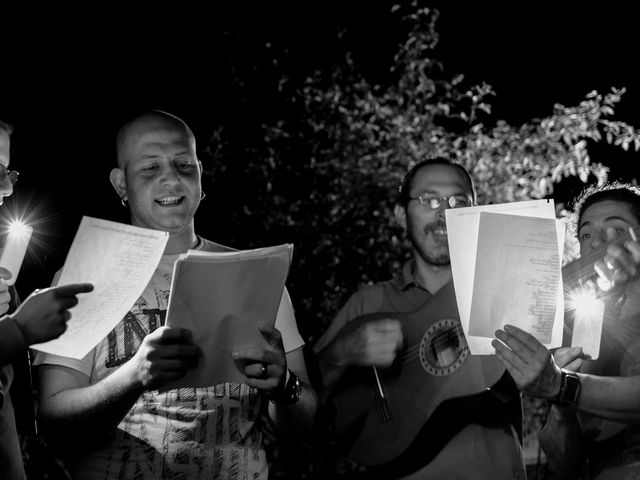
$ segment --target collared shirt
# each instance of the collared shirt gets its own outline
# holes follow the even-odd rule
[[[419,470],[402,478],[406,480],[435,479],[491,479],[510,480],[527,478],[522,451],[515,423],[518,419],[514,418],[509,421],[508,416],[503,414],[500,418],[487,418],[483,424],[469,423],[454,435],[437,455],[426,465]],[[328,345],[348,322],[364,314],[376,312],[391,312],[402,313],[417,310],[434,296],[420,284],[417,278],[413,261],[408,261],[403,266],[401,274],[392,280],[364,287],[352,295],[314,346],[314,353],[318,353]],[[516,392],[515,402],[519,402]]]
[[[315,354],[323,349],[350,320],[365,313],[378,312],[395,312],[399,313],[413,311],[419,308],[434,296],[421,284],[416,275],[413,261],[406,261],[400,275],[391,280],[363,287],[351,297],[339,312],[330,325],[313,347]]]

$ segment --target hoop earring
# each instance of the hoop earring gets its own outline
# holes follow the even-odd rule
[[[126,198],[122,197],[121,199],[121,203],[123,207],[128,207],[128,202]]]
[[[201,198],[200,200],[203,201],[206,196],[206,192],[202,191]]]

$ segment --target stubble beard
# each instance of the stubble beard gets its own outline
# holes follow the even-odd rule
[[[446,266],[450,264],[450,258],[447,239],[443,238],[445,242],[444,246],[440,245],[431,250],[427,250],[425,244],[418,241],[413,233],[413,229],[410,229],[409,240],[415,252],[427,263],[434,266]],[[433,239],[435,235],[432,231],[438,228],[442,228],[442,224],[435,223],[424,226],[424,232],[426,239],[431,232]]]

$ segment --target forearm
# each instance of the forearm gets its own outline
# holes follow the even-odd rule
[[[20,353],[25,352],[27,346],[25,342],[24,337],[18,325],[13,318],[8,315],[0,316],[0,367],[7,365],[13,361]]]
[[[581,392],[578,407],[581,411],[602,417],[609,420],[625,422],[636,422],[640,421],[640,376],[622,377],[613,377],[579,374],[581,382]]]
[[[344,355],[341,354],[339,347],[338,342],[334,341],[317,354],[317,362],[319,377],[319,381],[317,386],[319,398],[321,403],[325,402],[346,371],[347,366],[344,362]]]
[[[587,466],[586,444],[574,411],[566,408],[553,405],[550,410],[547,420],[539,435],[539,443],[546,456],[550,470],[560,478],[573,478]]]
[[[39,410],[39,420],[43,431],[49,438],[72,440],[83,446],[86,441],[96,439],[96,433],[108,435],[113,431],[142,393],[142,387],[135,383],[128,371],[129,366],[125,364],[111,375],[93,385],[64,389],[41,400]]]

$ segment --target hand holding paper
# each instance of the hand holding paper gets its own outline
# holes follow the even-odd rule
[[[78,305],[74,307],[67,331],[60,337],[49,342],[33,345],[32,348],[45,352],[78,359],[82,358],[104,338],[121,320],[145,288],[158,264],[168,239],[168,233],[89,217],[83,217],[68,254],[57,284],[90,283],[94,285],[94,293],[81,297]]]
[[[237,367],[240,372],[247,377],[245,383],[249,385],[268,392],[272,392],[279,388],[282,388],[286,377],[287,366],[285,353],[280,332],[273,326],[268,323],[260,323],[257,327],[267,342],[270,348],[261,348],[257,347],[238,350],[232,352],[232,356]]]
[[[496,353],[502,360],[520,390],[532,396],[550,399],[555,397],[560,388],[560,366],[555,361],[550,351],[546,348],[535,338],[531,334],[511,325],[505,325],[503,330],[498,330],[496,334],[497,340],[493,340],[492,345],[496,348]],[[562,361],[566,364],[572,363],[582,355],[582,348],[576,347],[562,352]]]
[[[506,323],[517,325],[536,335],[547,347],[560,346],[562,337],[563,303],[560,275],[560,259],[564,239],[563,230],[557,230],[553,201],[540,200],[446,210],[446,218],[452,271],[461,324],[472,354],[494,354],[491,343],[495,330]]]
[[[133,358],[129,361],[136,381],[143,390],[152,390],[160,388],[170,381],[174,381],[183,377],[191,369],[195,368],[203,352],[193,343],[191,332],[185,329],[162,326],[145,336],[139,348]]]
[[[248,383],[247,377],[255,378],[259,374],[263,376],[261,363],[267,364],[268,381],[260,385],[270,385],[271,379],[280,376],[280,370],[286,371],[277,352],[280,348],[274,339],[277,334],[271,331],[277,315],[291,259],[293,245],[286,245],[245,251],[219,252],[190,251],[175,262],[166,325],[185,328],[193,332],[193,342],[204,351],[197,368],[190,371],[180,380],[167,384],[162,388],[205,387],[227,382]],[[236,360],[242,363],[239,370],[231,353],[236,351]],[[257,325],[267,323],[270,328],[260,330]]]

